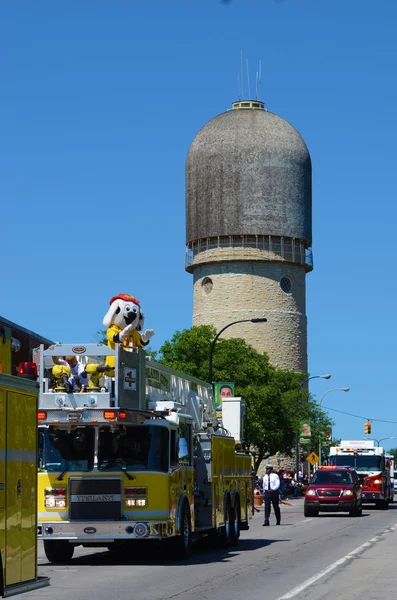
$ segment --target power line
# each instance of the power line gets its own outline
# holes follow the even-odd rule
[[[336,412],[350,416],[362,419],[366,421],[368,420],[372,422],[380,422],[393,424],[397,424],[397,421],[384,420],[380,419],[370,418],[342,411],[332,408],[324,406],[323,407],[323,408]]]

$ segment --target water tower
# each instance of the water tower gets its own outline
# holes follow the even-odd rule
[[[232,109],[219,115],[206,124],[196,136],[189,149],[186,166],[186,233],[187,253],[186,270],[194,276],[193,325],[212,324],[217,330],[234,321],[264,316],[269,320],[264,326],[247,323],[232,326],[224,332],[224,337],[240,337],[260,352],[267,352],[272,365],[295,371],[307,371],[306,273],[312,270],[312,180],[310,155],[302,137],[288,122],[265,109],[260,101],[239,101],[232,104]]]

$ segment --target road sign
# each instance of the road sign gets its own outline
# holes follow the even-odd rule
[[[319,460],[319,456],[314,452],[313,452],[307,456],[306,460],[312,464],[313,465],[315,465]]]

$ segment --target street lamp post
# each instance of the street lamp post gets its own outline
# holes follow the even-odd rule
[[[329,393],[336,391],[342,391],[346,392],[350,391],[350,388],[346,387],[344,388],[333,388],[324,393],[324,394],[321,399],[319,404],[319,408],[321,409],[323,398]],[[321,433],[319,436],[319,465],[320,467],[322,463],[321,454],[322,445],[321,438]]]
[[[364,440],[367,439],[372,440],[376,442],[378,447],[380,446],[380,442],[384,441],[385,440],[391,440],[395,439],[395,436],[391,436],[391,437],[382,438],[379,440],[378,440],[374,438],[363,438]]]
[[[326,374],[324,375],[311,376],[300,382],[298,387],[298,391],[296,399],[296,412],[298,415],[299,399],[299,393],[301,389],[306,383],[312,379],[317,378],[331,379],[331,374]],[[297,427],[296,436],[296,480],[299,484],[299,430]]]
[[[267,318],[254,318],[252,319],[246,319],[240,320],[230,323],[220,330],[216,336],[211,343],[209,357],[209,382],[212,386],[213,382],[212,380],[213,376],[213,353],[215,344],[217,340],[223,331],[229,327],[236,324],[245,322],[258,323],[267,322]]]

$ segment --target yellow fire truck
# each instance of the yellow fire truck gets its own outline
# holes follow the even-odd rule
[[[252,498],[251,460],[248,453],[236,451],[236,439],[217,422],[211,385],[151,361],[142,349],[130,348],[128,352],[118,346],[113,350],[101,344],[71,345],[56,344],[52,349],[40,348],[39,446],[38,533],[43,542],[47,558],[53,562],[70,561],[76,545],[113,548],[132,540],[167,540],[175,557],[187,557],[194,538],[214,533],[220,535],[226,544],[237,544],[241,529],[248,529]],[[53,357],[77,357],[85,368],[80,377],[66,363]],[[115,370],[105,366],[106,358],[113,355]]]
[[[11,336],[11,329],[0,324],[0,595],[6,597],[49,584],[48,578],[37,578],[37,512],[36,508],[37,486],[37,408],[38,398],[37,367],[31,363],[22,363],[19,370],[19,377],[11,375],[12,362],[11,357],[11,348],[14,341]]]

